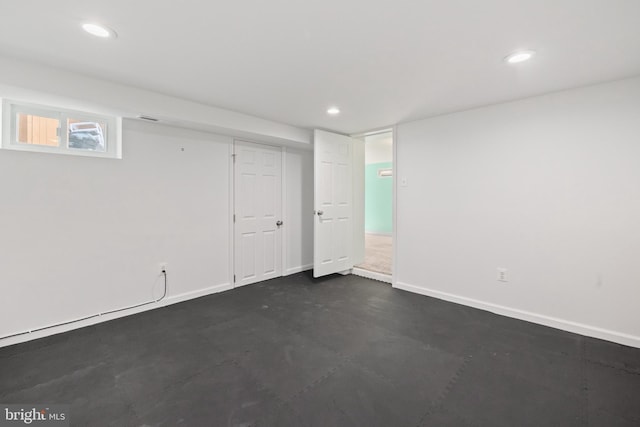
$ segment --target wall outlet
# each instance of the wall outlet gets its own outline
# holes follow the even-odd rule
[[[505,268],[497,268],[497,280],[501,282],[507,282],[507,269]]]
[[[159,265],[159,271],[162,275],[162,273],[167,271],[167,263],[165,262],[160,262]]]

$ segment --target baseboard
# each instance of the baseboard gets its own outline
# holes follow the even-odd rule
[[[88,319],[49,328],[44,330],[27,333],[0,340],[0,348],[65,332],[123,317],[167,306],[200,297],[233,289],[232,284],[226,283],[202,289],[171,296],[161,301],[151,304],[133,308]]]
[[[170,305],[192,299],[233,289],[233,285],[230,283],[225,283],[223,284],[217,285],[199,290],[187,292],[170,297],[162,301],[165,303],[164,306]]]
[[[307,265],[297,266],[299,267],[288,268],[282,276],[286,276],[294,274],[305,271],[310,270],[313,268],[313,264],[305,264]]]
[[[605,340],[633,347],[640,348],[640,337],[575,322],[508,307],[443,292],[416,286],[397,281],[393,287],[403,290],[436,298],[492,312],[501,315],[527,321],[578,334]]]
[[[391,284],[392,282],[392,276],[385,274],[354,267],[352,270],[352,274],[363,277]]]

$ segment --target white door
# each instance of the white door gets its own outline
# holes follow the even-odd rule
[[[282,156],[280,148],[258,144],[236,141],[234,147],[234,241],[235,287],[282,276],[282,201],[281,162]]]
[[[354,219],[359,228],[361,222],[360,203],[354,203],[354,155],[361,152],[357,141],[349,137],[324,131],[316,130],[314,134],[314,245],[314,278],[351,269],[355,262],[354,255],[362,252],[357,247],[360,243],[355,239],[362,234],[359,229],[354,229]],[[363,189],[357,188],[355,201],[359,200]],[[356,184],[362,180],[355,179]]]

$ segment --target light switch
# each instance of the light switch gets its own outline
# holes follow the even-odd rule
[[[400,181],[401,188],[402,187],[408,187],[408,178],[406,177],[402,177]]]

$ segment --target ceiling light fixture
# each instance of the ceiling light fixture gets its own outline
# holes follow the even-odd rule
[[[338,115],[340,113],[340,109],[336,107],[331,107],[327,110],[327,114],[332,115]]]
[[[83,30],[92,35],[102,38],[116,38],[117,34],[111,29],[101,25],[93,23],[86,23],[82,25]]]
[[[504,61],[510,64],[514,64],[524,62],[532,58],[536,53],[535,51],[531,50],[524,50],[520,51],[517,51],[510,54],[504,58]]]

